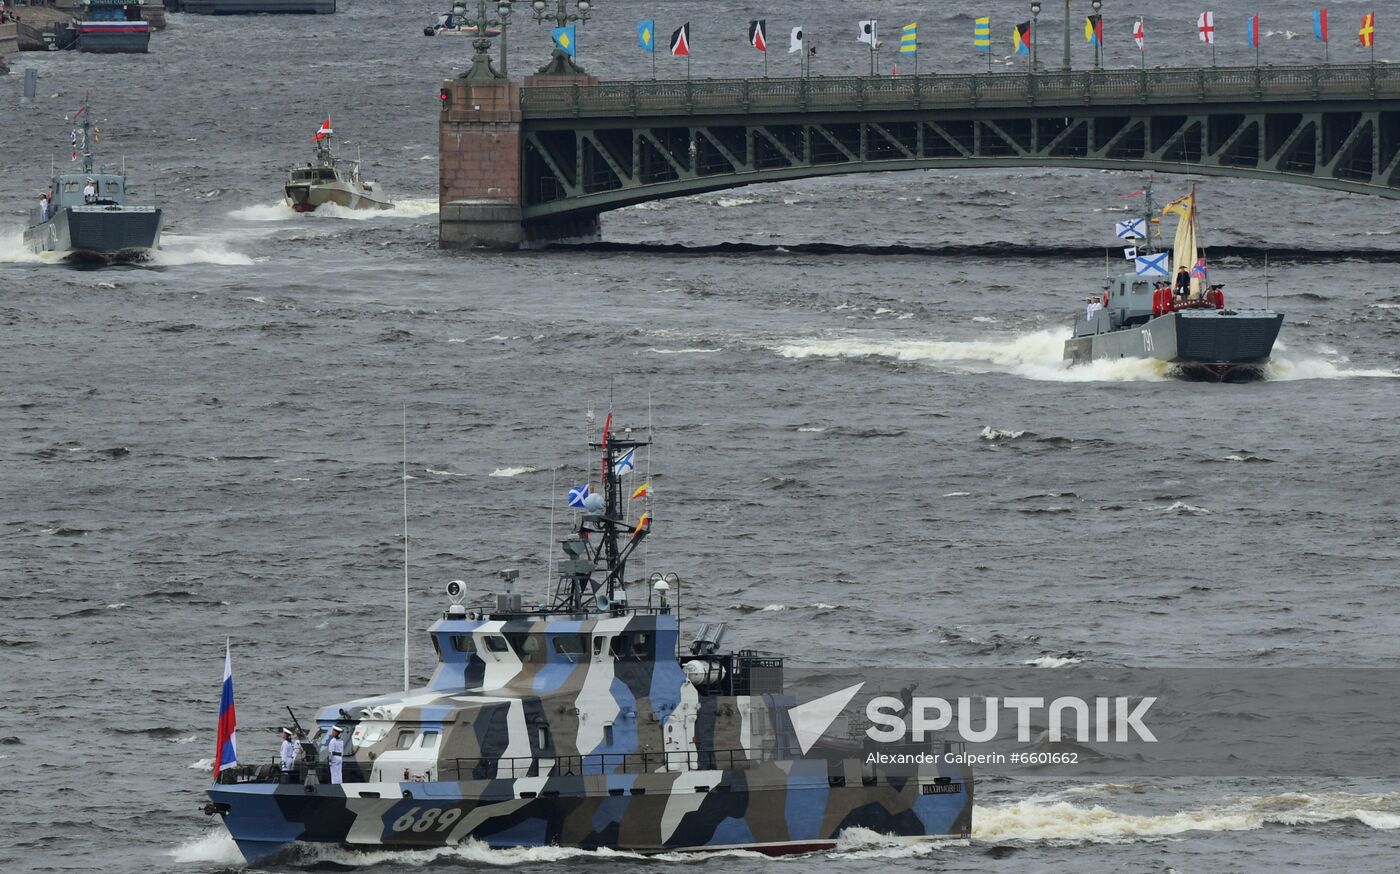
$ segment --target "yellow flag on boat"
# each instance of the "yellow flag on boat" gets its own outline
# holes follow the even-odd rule
[[[631,495],[631,499],[635,500],[641,498],[650,496],[649,481],[639,486]]]
[[[1193,200],[1190,195],[1186,195],[1167,204],[1162,210],[1162,215],[1175,214],[1184,218],[1189,217],[1193,210]]]
[[[649,528],[650,520],[649,513],[644,512],[638,521],[636,526],[630,539],[634,540],[638,537],[647,532]]]
[[[1189,270],[1199,259],[1194,194],[1181,197],[1166,205],[1162,211],[1163,215],[1174,214],[1180,218],[1173,243],[1172,262],[1174,266],[1184,266]],[[1201,281],[1200,277],[1192,275],[1190,287],[1192,300],[1199,297]]]

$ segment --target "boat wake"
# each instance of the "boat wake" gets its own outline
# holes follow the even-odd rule
[[[58,260],[57,256],[47,258],[31,250],[23,241],[23,229],[18,227],[0,227],[0,263],[27,263],[31,264],[52,263]]]
[[[1064,341],[1069,337],[1065,329],[1055,328],[1025,334],[967,340],[883,339],[854,337],[795,341],[777,347],[778,354],[787,358],[885,359],[900,362],[930,365],[953,372],[976,373],[1001,372],[1033,380],[1068,382],[1127,381],[1153,381],[1169,379],[1169,366],[1164,362],[1141,359],[1105,360],[1071,368],[1063,358]]]
[[[1149,359],[1100,360],[1072,367],[1062,358],[1067,331],[1057,328],[1016,335],[996,336],[967,340],[902,339],[866,337],[851,337],[796,340],[775,347],[781,357],[796,359],[820,358],[862,360],[880,360],[927,365],[951,372],[972,373],[1005,373],[1036,381],[1085,382],[1165,381],[1178,377],[1173,367],[1165,362]],[[1262,378],[1269,381],[1400,377],[1400,372],[1380,369],[1351,368],[1345,359],[1338,361],[1290,352],[1279,342],[1270,361],[1263,369]]]
[[[229,216],[236,220],[252,222],[279,222],[290,221],[300,218],[328,218],[362,221],[378,218],[418,218],[437,215],[438,211],[438,201],[426,198],[409,198],[396,201],[391,209],[348,209],[335,204],[324,204],[311,213],[297,213],[283,199],[272,203],[246,206],[230,211]]]
[[[1247,797],[1228,803],[1161,814],[1134,814],[1116,811],[1100,805],[1082,806],[1062,800],[1034,799],[1008,805],[974,808],[974,840],[1073,843],[1099,843],[1157,839],[1198,831],[1237,831],[1258,829],[1268,825],[1298,826],[1353,821],[1375,829],[1400,829],[1400,794],[1360,794],[1336,792],[1315,794],[1291,793]]]
[[[209,264],[231,266],[246,266],[254,264],[254,259],[248,255],[234,250],[217,235],[181,235],[167,234],[162,237],[160,248],[152,252],[147,263],[160,267],[182,266],[196,264]]]

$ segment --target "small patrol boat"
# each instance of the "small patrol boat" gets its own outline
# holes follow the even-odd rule
[[[378,183],[360,178],[360,159],[351,160],[341,159],[335,154],[332,145],[333,132],[331,121],[328,117],[313,136],[314,161],[303,166],[291,168],[285,188],[286,203],[298,212],[310,212],[327,203],[332,203],[348,209],[388,209],[394,206]]]
[[[32,210],[23,235],[25,244],[36,252],[60,252],[67,260],[87,262],[114,263],[145,260],[159,244],[163,210],[153,206],[134,205],[128,202],[129,188],[126,172],[111,172],[104,168],[95,170],[92,147],[97,137],[91,122],[92,113],[86,99],[76,115],[82,119],[82,127],[72,131],[72,145],[74,160],[81,154],[83,173],[54,174],[49,191]]]
[[[427,686],[326,705],[294,766],[240,764],[219,772],[204,810],[219,817],[250,863],[312,842],[362,849],[430,849],[474,840],[492,848],[555,846],[640,852],[746,850],[780,855],[833,848],[842,831],[857,827],[899,836],[966,837],[971,831],[973,775],[966,767],[927,756],[928,764],[900,767],[872,764],[862,741],[802,730],[795,696],[785,691],[783,657],[749,650],[721,651],[724,624],[703,624],[685,646],[680,619],[680,580],[671,573],[627,581],[627,563],[653,531],[649,511],[630,521],[646,488],[623,491],[623,474],[650,439],[644,429],[613,431],[611,413],[592,449],[601,452],[601,494],[584,485],[570,492],[570,505],[582,505],[575,529],[564,540],[552,597],[532,607],[511,589],[515,571],[503,572],[505,592],[468,604],[470,585],[456,580],[446,586],[450,604],[429,629],[437,664]],[[336,727],[344,741],[338,784],[321,751]]]
[[[1109,280],[1101,294],[1088,299],[1085,309],[1075,320],[1072,337],[1065,342],[1064,357],[1072,366],[1102,359],[1145,358],[1166,361],[1181,377],[1211,381],[1245,381],[1262,377],[1285,316],[1272,310],[1227,307],[1223,284],[1208,285],[1208,266],[1198,245],[1197,190],[1164,206],[1160,215],[1175,214],[1179,222],[1170,255],[1152,250],[1150,227],[1158,220],[1150,183],[1145,190],[1146,211],[1143,217],[1119,224],[1121,238],[1142,237],[1134,253],[1135,271]]]
[[[151,32],[150,24],[142,18],[142,0],[81,0],[85,13],[84,18],[76,23],[76,37],[75,44],[78,51],[93,53],[144,53],[148,51]]]

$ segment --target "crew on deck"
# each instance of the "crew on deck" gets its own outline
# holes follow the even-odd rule
[[[1175,289],[1176,295],[1184,300],[1189,297],[1191,289],[1191,280],[1190,273],[1186,266],[1182,265],[1178,269],[1175,280]]]
[[[290,729],[283,728],[280,750],[280,759],[283,782],[292,782],[294,778],[295,760],[297,749],[297,745],[293,739],[293,734]]]

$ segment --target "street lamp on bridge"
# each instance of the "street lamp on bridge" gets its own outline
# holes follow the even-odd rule
[[[500,17],[493,19],[489,17],[487,0],[478,0],[478,8],[475,17],[466,17],[464,6],[459,3],[454,6],[454,17],[474,30],[475,36],[472,45],[475,50],[471,67],[461,78],[478,80],[507,79],[507,39],[506,35],[509,19],[512,13],[511,0],[498,0],[496,14]],[[490,35],[493,28],[497,28],[500,39],[500,60],[501,68],[498,72],[492,64],[489,52],[491,45]]]
[[[1037,68],[1037,47],[1040,37],[1038,29],[1038,16],[1042,7],[1040,0],[1033,0],[1030,4],[1030,9],[1032,17],[1030,69],[1033,74]]]
[[[557,0],[557,9],[548,12],[549,0],[532,0],[533,19],[538,23],[550,22],[554,27],[562,28],[572,23],[584,23],[591,17],[593,5],[589,0],[575,0],[577,13],[568,12],[568,0]],[[577,64],[574,59],[555,44],[551,59],[538,73],[543,74],[587,75],[582,67]]]

